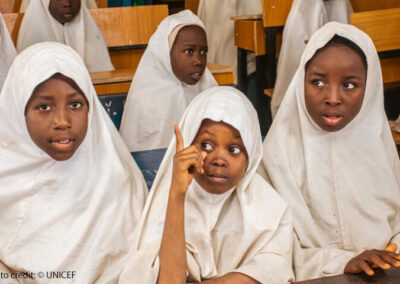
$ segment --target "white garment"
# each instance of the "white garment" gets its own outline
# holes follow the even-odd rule
[[[285,24],[282,40],[282,45],[279,57],[277,69],[277,76],[271,102],[271,112],[273,117],[275,117],[290,82],[298,66],[302,54],[308,41],[313,33],[329,21],[336,21],[344,23],[349,23],[349,16],[352,12],[351,4],[349,0],[294,0]]]
[[[9,69],[13,61],[17,54],[16,55],[16,50],[13,43],[8,30],[1,13],[0,14],[0,91],[1,89]]]
[[[25,13],[26,10],[29,4],[30,0],[22,0],[21,2],[20,9],[19,13]],[[97,4],[95,0],[86,0],[86,4],[87,8],[91,9],[96,8],[98,8]]]
[[[114,69],[101,31],[90,14],[85,4],[82,2],[80,11],[72,21],[63,25],[54,18],[50,13],[48,7],[51,0],[35,0],[30,3],[22,21],[18,36],[17,50],[20,52],[27,47],[35,43],[46,41],[56,41],[67,45],[73,48],[84,60],[86,67],[90,72],[99,71],[105,71]]]
[[[217,84],[214,78],[207,68],[206,69],[200,81],[194,85],[187,85],[179,80],[173,73],[170,61],[170,52],[168,40],[169,35],[174,29],[178,25],[191,23],[199,26],[204,27],[200,19],[187,9],[177,14],[171,15],[163,20],[156,31],[152,36],[135,73],[127,98],[121,123],[120,132],[131,152],[153,149],[166,148],[168,144],[173,136],[173,125],[179,121],[186,108],[192,99],[202,91]]]
[[[294,227],[300,244],[303,249],[295,252],[296,281],[304,279],[343,273],[345,266],[350,259],[366,249],[384,249],[391,241],[400,245],[400,163],[384,110],[382,77],[379,59],[373,43],[365,33],[350,25],[332,22],[325,25],[312,36],[306,47],[297,70],[264,142],[264,155],[262,163],[269,179],[276,190],[289,204],[294,214]],[[364,100],[360,111],[354,119],[341,130],[334,132],[326,132],[317,126],[308,113],[305,106],[304,89],[305,65],[318,49],[324,46],[335,34],[351,40],[361,48],[366,56],[368,65]]]
[[[255,14],[262,14],[262,5],[261,0],[200,0],[198,10],[198,16],[204,23],[207,33],[209,45],[208,61],[220,64],[233,66],[236,73],[237,59],[237,48],[234,43],[234,22],[230,17],[237,16]],[[255,72],[255,59],[254,54],[249,53],[247,66],[248,74]]]
[[[127,259],[128,254],[134,243],[134,236],[143,208],[147,192],[145,183],[139,170],[110,119],[98,100],[88,72],[79,55],[67,46],[52,42],[35,44],[23,51],[15,60],[11,67],[0,96],[0,271],[28,272],[39,272],[76,271],[74,279],[68,279],[67,283],[115,283]],[[31,139],[27,130],[25,119],[25,107],[35,87],[55,73],[60,73],[73,79],[84,93],[89,104],[88,127],[85,139],[71,158],[65,161],[56,161],[40,149]],[[54,283],[54,279],[49,279],[45,276],[40,283]],[[10,278],[7,283],[18,282]],[[29,283],[29,279],[24,279],[24,283]]]
[[[262,156],[262,141],[256,111],[244,95],[232,87],[214,87],[203,92],[194,99],[185,112],[179,125],[186,148],[191,144],[203,120],[207,118],[216,121],[222,121],[231,125],[239,131],[248,155],[248,164],[245,175],[236,187],[219,196],[207,192],[193,179],[185,198],[185,233],[188,270],[188,282],[195,282],[220,276],[232,272],[241,272],[263,283],[286,283],[293,279],[292,264],[292,227],[287,205],[266,181],[255,172]],[[147,200],[136,245],[137,250],[130,259],[120,278],[120,283],[156,283],[159,269],[158,254],[162,236],[172,175],[172,167],[176,144],[174,137],[170,143]]]

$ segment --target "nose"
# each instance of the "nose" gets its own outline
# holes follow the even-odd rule
[[[341,104],[341,97],[340,88],[336,87],[332,87],[328,89],[328,92],[324,103],[330,106],[336,106]]]
[[[202,60],[201,57],[200,52],[195,52],[193,55],[193,65],[196,66],[200,65],[202,64]]]
[[[71,128],[71,120],[70,116],[66,110],[62,109],[63,110],[57,110],[54,117],[53,121],[54,125],[54,129],[60,130],[64,130],[70,128]]]
[[[224,156],[220,151],[215,151],[211,156],[211,165],[217,167],[222,167],[226,168],[228,166],[228,162],[226,158]]]
[[[63,2],[64,7],[70,7],[71,5],[71,0],[64,0],[64,4]]]

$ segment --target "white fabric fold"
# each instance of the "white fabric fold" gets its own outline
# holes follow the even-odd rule
[[[90,72],[114,70],[107,47],[100,29],[95,22],[86,6],[82,1],[80,11],[72,21],[63,25],[54,18],[50,13],[48,7],[51,0],[35,0],[30,2],[22,21],[18,36],[17,50],[20,52],[30,45],[40,42],[47,41],[53,41],[65,44],[73,48],[83,59],[87,68]]]
[[[237,16],[257,14],[262,14],[262,0],[200,0],[198,10],[198,16],[203,22],[208,35],[209,47],[208,60],[215,63],[233,66],[236,74],[237,60],[237,48],[234,43],[234,22],[230,17]],[[249,53],[247,61],[247,69],[249,75],[255,71],[255,57],[254,53]],[[235,74],[235,81],[237,76]]]
[[[353,11],[349,0],[294,0],[285,24],[282,40],[282,44],[279,56],[277,71],[277,76],[271,102],[271,113],[274,118],[299,63],[302,54],[308,41],[313,33],[329,21],[336,21],[344,23],[349,23],[349,16]]]
[[[23,51],[15,60],[11,67],[0,96],[0,271],[7,270],[17,272],[39,272],[76,271],[74,279],[68,279],[68,283],[115,283],[134,244],[134,235],[144,206],[147,190],[143,177],[109,117],[97,97],[88,72],[80,56],[70,48],[58,43],[50,42],[36,44]],[[71,158],[65,161],[55,161],[39,148],[30,138],[25,121],[25,107],[35,87],[57,72],[73,79],[83,92],[89,104],[88,127],[85,139]],[[44,277],[40,283],[53,283],[54,279]],[[8,283],[19,280],[10,278]]]
[[[296,280],[343,273],[343,269],[350,258],[366,249],[384,249],[392,239],[400,233],[400,164],[384,110],[382,77],[379,59],[375,48],[370,38],[364,33],[353,26],[333,22],[325,25],[312,36],[301,58],[299,66],[292,80],[264,143],[264,155],[262,164],[267,177],[278,192],[289,204],[294,216],[294,228],[298,237],[300,250],[295,251]],[[340,131],[326,132],[316,126],[305,107],[304,90],[305,65],[319,48],[323,47],[335,34],[351,40],[359,46],[366,56],[368,65],[364,100],[360,111],[354,119]]]
[[[207,118],[216,121],[222,121],[231,125],[239,131],[248,154],[248,165],[244,176],[236,187],[219,196],[207,193],[194,179],[187,190],[185,201],[185,233],[188,270],[187,282],[195,282],[220,276],[230,272],[241,272],[263,283],[286,283],[293,279],[292,265],[292,231],[291,218],[286,204],[266,181],[255,172],[262,156],[262,144],[257,115],[253,107],[246,97],[236,89],[229,87],[214,87],[203,92],[194,99],[185,112],[179,124],[186,148],[191,144],[203,120]],[[170,143],[157,175],[146,204],[134,253],[120,278],[120,283],[156,283],[159,267],[158,253],[161,241],[172,174],[173,157],[175,153],[176,143],[174,137]]]
[[[6,25],[2,16],[0,12],[0,91],[7,75],[9,69],[13,61],[17,54],[16,55],[16,50],[13,43]]]
[[[170,52],[168,38],[170,34],[176,26],[184,24],[193,24],[204,28],[203,24],[198,17],[188,10],[172,15],[163,20],[156,31],[152,36],[135,73],[126,101],[121,124],[120,132],[131,152],[154,149],[166,148],[173,135],[173,125],[179,121],[186,108],[192,99],[202,91],[217,84],[214,78],[208,69],[206,69],[200,81],[194,85],[187,85],[180,81],[174,74],[171,67],[170,58]]]

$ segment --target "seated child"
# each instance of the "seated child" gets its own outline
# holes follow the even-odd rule
[[[294,248],[294,260],[296,280],[300,280],[338,274],[363,272],[373,276],[375,268],[387,269],[400,266],[400,255],[394,252],[400,243],[400,165],[383,106],[383,90],[381,70],[378,56],[372,41],[365,33],[350,25],[333,22],[325,25],[312,36],[306,47],[297,70],[264,143],[264,154],[262,162],[267,176],[276,190],[289,204],[294,216],[294,228],[297,244]]]
[[[181,283],[207,281],[207,283],[263,283],[286,283],[293,280],[292,264],[292,227],[287,205],[266,181],[255,172],[262,157],[262,141],[256,111],[244,95],[232,87],[213,87],[194,98],[182,117],[179,127],[175,126],[176,139],[172,139],[151,190],[142,219],[135,250],[121,276],[119,283]]]
[[[47,41],[53,41],[65,44],[73,48],[84,60],[86,66],[90,72],[99,71],[106,71],[114,69],[101,31],[90,14],[86,6],[85,1],[77,0],[36,0],[30,2],[23,19],[18,35],[17,50],[20,52],[30,45],[40,42]]]
[[[16,50],[13,43],[8,30],[1,13],[0,14],[0,91],[7,75],[9,69],[13,61],[16,56]]]
[[[43,273],[48,282],[53,272],[70,271],[69,280],[75,283],[115,283],[127,259],[147,192],[143,178],[112,122],[98,100],[89,75],[80,56],[70,48],[58,43],[47,42],[34,45],[26,49],[17,57],[12,65],[0,96],[0,147],[0,273]],[[19,283],[19,279],[10,277],[6,283]]]
[[[152,36],[137,69],[129,91],[122,118],[120,132],[131,152],[162,148],[166,148],[173,135],[173,125],[178,122],[187,106],[196,95],[207,88],[217,85],[216,81],[206,67],[207,59],[207,39],[202,22],[188,9],[177,14],[171,15],[163,20],[156,31]]]

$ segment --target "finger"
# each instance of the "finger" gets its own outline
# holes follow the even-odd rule
[[[390,254],[384,254],[380,256],[382,257],[381,258],[387,263],[395,267],[400,267],[400,261],[398,260]]]
[[[378,267],[384,270],[387,270],[391,268],[390,264],[385,261],[378,255],[372,255],[371,257],[371,261],[374,266],[375,264],[377,268]]]
[[[374,272],[370,267],[365,261],[360,261],[359,266],[362,270],[363,271],[368,275],[370,276],[374,275]]]
[[[182,150],[183,150],[184,146],[183,138],[180,130],[178,125],[174,124],[174,128],[176,140],[176,153],[177,153]]]
[[[199,159],[197,155],[192,155],[194,156],[184,158],[180,160],[181,166],[182,166],[181,169],[183,171],[188,171],[190,175],[196,172],[201,174],[203,172],[202,163]]]
[[[383,250],[391,252],[396,252],[397,248],[397,244],[393,243],[391,243]]]

